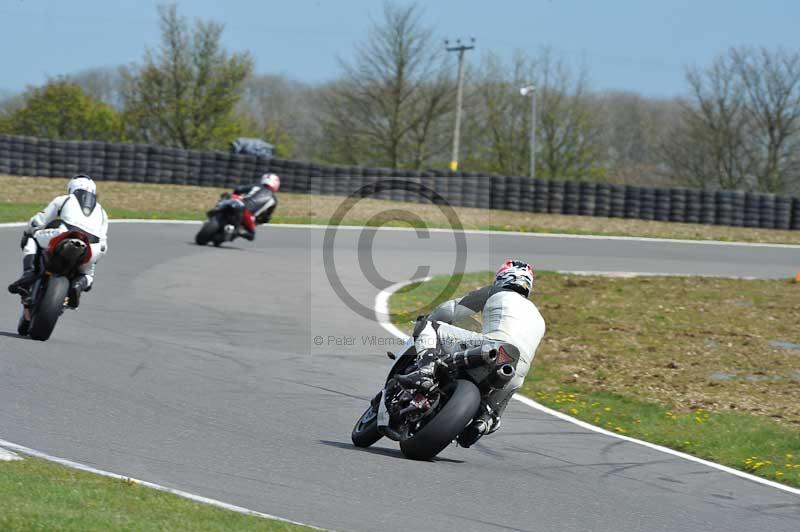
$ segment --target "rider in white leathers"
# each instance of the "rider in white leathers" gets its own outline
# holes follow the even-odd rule
[[[77,307],[81,293],[90,289],[93,283],[96,263],[107,253],[107,241],[108,219],[106,212],[96,200],[96,185],[88,175],[78,174],[68,182],[68,194],[57,197],[50,202],[45,209],[32,217],[24,231],[21,243],[23,254],[23,275],[8,287],[9,292],[21,295],[24,305],[27,303],[32,285],[41,273],[37,271],[36,255],[46,248],[53,237],[70,230],[79,230],[88,236],[91,247],[91,259],[80,267],[81,275],[72,281],[69,294],[70,306]],[[25,319],[31,318],[26,314]]]
[[[424,387],[426,379],[432,378],[440,352],[450,353],[478,346],[488,339],[510,343],[519,350],[519,359],[515,361],[515,376],[504,388],[493,391],[482,404],[480,413],[457,441],[461,445],[468,448],[482,436],[495,431],[500,427],[500,418],[513,393],[521,386],[533,360],[537,348],[545,332],[545,322],[537,308],[528,298],[534,279],[533,269],[525,262],[509,259],[498,269],[494,284],[472,292],[460,298],[444,302],[431,312],[424,321],[418,322],[413,336],[419,370],[408,376]],[[482,328],[480,333],[450,325],[468,318],[477,313],[482,313]]]

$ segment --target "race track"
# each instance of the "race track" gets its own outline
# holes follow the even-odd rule
[[[42,343],[16,337],[17,300],[7,294],[0,299],[0,438],[75,461],[321,527],[363,531],[447,530],[672,531],[800,531],[800,497],[698,464],[583,429],[512,401],[502,430],[471,450],[450,447],[431,463],[403,460],[395,443],[383,440],[367,451],[350,446],[350,429],[390,367],[383,348],[369,342],[392,339],[377,323],[351,310],[331,288],[322,262],[322,229],[269,227],[260,230],[256,242],[238,242],[219,249],[191,244],[197,225],[121,224],[111,226],[110,252],[99,268],[96,289],[85,297],[80,311],[64,314],[50,342]],[[530,259],[540,269],[626,271],[789,278],[800,268],[800,248],[733,246],[614,240],[471,234],[467,236],[466,270],[489,270],[510,256]],[[421,240],[413,231],[340,230],[336,238],[334,260],[346,291],[370,309],[378,289],[365,281],[357,260],[359,246],[367,254],[370,234],[376,271],[393,283],[419,274],[418,266],[428,266],[431,274],[452,272],[455,252],[452,235],[436,231]],[[18,228],[0,228],[2,288],[19,273]]]

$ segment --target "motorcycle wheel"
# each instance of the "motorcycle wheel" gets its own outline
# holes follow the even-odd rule
[[[44,294],[33,310],[28,333],[31,338],[40,341],[46,341],[50,337],[58,319],[63,311],[64,302],[69,290],[69,280],[65,277],[58,275],[50,277]]]
[[[361,416],[352,431],[351,438],[354,445],[358,447],[368,447],[372,445],[382,438],[382,434],[378,431],[377,422],[377,414],[371,405]]]
[[[467,380],[457,380],[455,389],[447,402],[431,421],[415,434],[400,443],[401,451],[405,457],[415,460],[430,460],[447,447],[464,429],[473,418],[480,405],[480,393],[475,384]]]
[[[220,230],[219,224],[216,218],[209,218],[203,225],[195,237],[196,244],[201,245],[206,245],[215,237]]]

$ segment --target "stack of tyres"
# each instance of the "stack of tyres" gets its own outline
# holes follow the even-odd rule
[[[745,194],[745,201],[743,225],[747,227],[759,227],[759,196],[755,193],[749,192]]]
[[[775,228],[776,217],[775,214],[775,194],[761,194],[759,197],[759,227],[764,228]]]
[[[505,177],[497,176],[483,177],[482,180],[488,180],[489,184],[489,197],[485,199],[486,203],[480,202],[481,209],[483,208],[502,210],[507,210],[508,189]],[[517,201],[517,211],[519,205]],[[519,196],[517,191],[517,200]]]
[[[642,188],[637,186],[627,185],[625,188],[625,218],[630,219],[637,219],[641,218],[641,196]]]
[[[81,144],[77,141],[64,141],[65,159],[64,158],[65,169],[65,176],[71,176],[80,172],[79,146]]]
[[[733,199],[730,191],[721,190],[716,192],[716,205],[717,209],[716,214],[716,219],[715,223],[718,225],[731,225],[733,208]]]
[[[391,172],[391,177],[392,183],[389,192],[389,198],[393,201],[404,201],[408,194],[409,187],[414,185],[409,185],[408,181],[409,171],[400,169],[393,169]]]
[[[148,145],[144,144],[134,144],[134,165],[131,180],[135,182],[145,182],[148,174]]]
[[[108,180],[108,178],[103,175],[106,156],[106,149],[107,143],[99,141],[91,141],[88,143],[91,156],[90,160],[90,164],[88,168],[89,175],[94,176],[98,176],[98,180]]]
[[[108,143],[105,147],[105,156],[103,160],[102,171],[102,175],[103,179],[111,181],[118,181],[120,177],[120,167],[122,144]]]
[[[0,173],[6,174],[10,173],[11,162],[11,139],[9,136],[0,134]]]
[[[481,186],[481,180],[479,174],[472,172],[464,172],[461,177],[462,199],[461,206],[470,207],[480,207],[483,202],[487,209],[490,198],[490,193],[486,188]]]
[[[586,216],[592,216],[595,214],[597,185],[595,182],[581,181],[579,184],[579,199],[578,214]]]
[[[119,147],[119,161],[118,180],[125,182],[131,181],[134,170],[134,145],[130,144],[121,144]]]
[[[611,210],[610,200],[611,192],[611,186],[607,183],[597,183],[596,187],[595,204],[595,210],[594,215],[598,216],[609,217]]]
[[[436,201],[446,204],[452,204],[450,195],[451,193],[451,188],[455,189],[457,187],[453,184],[452,186],[446,171],[440,170],[433,170],[434,175],[433,180],[434,185],[433,188],[437,192],[438,196]]]
[[[92,164],[92,151],[90,143],[87,141],[77,141],[78,153],[79,172],[91,174],[90,168]]]
[[[800,198],[792,198],[792,212],[791,229],[796,230],[800,230]]]
[[[646,220],[655,220],[656,202],[656,196],[655,189],[648,187],[639,187],[639,218]]]
[[[528,179],[516,176],[509,176],[507,177],[499,177],[505,185],[504,198],[504,206],[505,210],[518,211],[524,210],[523,205],[523,181]]]
[[[324,174],[326,174],[321,183],[321,194],[326,195],[333,195],[337,187],[337,182],[342,181],[346,182],[348,172],[347,167],[339,165],[332,165],[323,169]]]
[[[517,183],[513,186],[519,190],[519,211],[531,212],[533,211],[536,198],[536,184],[534,180],[529,177],[516,177]]]
[[[183,149],[175,149],[174,151],[172,163],[172,182],[176,184],[181,184],[183,185],[190,184],[191,180],[189,176],[188,150]]]
[[[162,152],[165,148],[155,145],[148,145],[147,150],[147,155],[146,174],[144,177],[144,182],[151,183],[159,183],[161,178],[160,171],[161,166]]]
[[[67,168],[67,142],[60,140],[53,140],[51,143],[50,157],[51,165],[51,171],[52,177],[67,177],[69,176]]]
[[[200,169],[200,186],[214,186],[215,172],[215,158],[213,153],[206,151],[202,151],[200,156],[201,160]]]
[[[738,191],[731,191],[731,204],[732,208],[730,225],[738,227],[744,225],[745,197],[744,192]]]
[[[53,177],[51,161],[51,149],[52,141],[49,139],[39,139],[35,146],[34,161],[34,176]]]
[[[22,148],[21,152],[22,158],[22,165],[21,167],[22,175],[31,176],[35,175],[36,169],[36,151],[38,139],[34,137],[22,137]]]
[[[686,189],[682,188],[674,188],[670,190],[670,221],[675,222],[686,222]]]
[[[321,194],[323,177],[323,171],[321,167],[313,163],[306,161],[300,161],[297,167],[298,174],[304,174],[308,176],[307,180],[308,184],[307,193],[317,195]]]
[[[580,185],[577,181],[567,180],[564,184],[564,191],[562,213],[572,215],[578,214],[579,210],[580,191],[579,190]]]
[[[533,186],[533,212],[541,213],[545,213],[549,212],[549,206],[550,185],[551,181],[543,179],[535,178],[530,186]]]
[[[405,177],[401,178],[404,182],[403,193],[400,201],[411,202],[420,202],[420,192],[422,185],[422,179],[419,172],[411,172],[409,171]]]
[[[775,223],[774,227],[777,229],[781,229],[786,230],[791,228],[792,208],[792,198],[780,196],[775,198]]]
[[[699,224],[701,219],[701,194],[699,190],[693,189],[688,189],[686,192],[686,212],[685,221],[688,223]]]
[[[439,192],[435,187],[435,174],[431,171],[420,172],[420,190],[416,191],[414,195],[417,197],[412,200],[420,203],[432,203],[436,201],[435,197]]]
[[[557,179],[552,179],[549,182],[548,212],[554,214],[562,214],[564,207],[565,181]]]
[[[609,186],[610,201],[609,202],[609,217],[622,218],[627,217],[626,206],[626,187],[624,185],[613,184]],[[634,218],[638,218],[638,196],[637,194],[636,203],[635,214]]]
[[[655,220],[660,221],[670,221],[671,205],[670,189],[657,188],[655,191]]]
[[[197,150],[187,150],[187,184],[199,186],[202,182],[202,174],[203,162],[202,153]]]
[[[705,224],[714,224],[716,221],[716,212],[717,212],[715,191],[702,190],[700,196],[701,211],[700,212],[700,223]]]
[[[387,200],[391,200],[391,188],[392,172],[390,169],[382,168],[374,169],[376,180],[374,186],[370,191],[370,196],[376,199]]]
[[[348,178],[347,180],[337,184],[337,189],[336,194],[342,196],[346,196],[348,197],[357,194],[360,189],[364,186],[364,168],[356,166],[351,166]]]

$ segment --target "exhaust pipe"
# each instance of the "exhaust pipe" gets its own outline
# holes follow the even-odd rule
[[[492,388],[500,389],[507,385],[514,377],[516,372],[514,368],[511,364],[507,363],[501,366],[487,378],[487,381]]]

